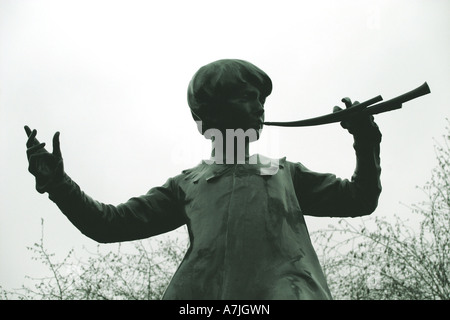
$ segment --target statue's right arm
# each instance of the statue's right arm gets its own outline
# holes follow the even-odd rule
[[[27,148],[27,153],[29,164],[29,171],[36,177],[36,190],[41,193],[48,192],[50,198],[76,227],[85,235],[99,242],[106,243],[142,239],[173,230],[185,223],[181,202],[175,195],[175,186],[171,178],[163,186],[152,188],[147,194],[132,198],[126,202],[116,206],[102,203],[93,199],[83,192],[79,186],[65,173],[59,143],[59,133],[56,133],[53,139],[53,152],[49,153],[44,147],[46,143],[40,143],[36,138],[36,130],[31,131],[28,127],[24,127],[28,135]]]

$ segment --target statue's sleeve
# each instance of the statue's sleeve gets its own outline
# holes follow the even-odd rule
[[[334,174],[314,172],[308,169],[300,163],[295,164],[294,181],[294,185],[298,201],[304,215],[336,217],[352,217],[368,215],[375,211],[382,188],[380,178],[381,171],[380,160],[380,151],[381,133],[375,128],[375,134],[370,134],[358,136],[354,136],[354,142],[353,146],[356,154],[356,168],[350,180],[338,178]]]
[[[63,179],[47,190],[49,197],[67,217],[82,233],[96,241],[104,243],[128,241],[146,238],[173,230],[185,223],[181,202],[175,191],[176,187],[173,178],[168,179],[164,185],[150,189],[145,195],[131,198],[126,202],[116,206],[102,203],[93,199],[82,191],[78,185],[65,173]]]

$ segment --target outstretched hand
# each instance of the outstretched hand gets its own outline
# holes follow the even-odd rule
[[[42,193],[46,191],[46,188],[50,182],[62,177],[64,172],[62,156],[60,148],[60,144],[59,137],[60,133],[56,132],[53,138],[53,150],[50,154],[45,148],[46,143],[41,143],[36,139],[37,131],[36,129],[32,130],[27,126],[25,126],[25,131],[27,135],[28,139],[26,143],[27,151],[26,151],[29,164],[28,171],[36,177],[36,188],[38,192]]]
[[[361,115],[356,115],[348,119],[341,122],[341,126],[349,131],[353,135],[357,134],[361,134],[368,131],[372,128],[378,128],[374,121],[374,117],[372,115],[364,114],[359,114]],[[359,102],[355,101],[352,103],[350,98],[346,97],[341,100],[345,105],[347,109],[355,106],[359,104]],[[336,106],[333,108],[333,112],[337,112],[343,109],[337,106]]]

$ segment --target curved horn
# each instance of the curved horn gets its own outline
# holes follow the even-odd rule
[[[342,121],[358,114],[375,114],[395,110],[401,108],[403,103],[432,92],[426,82],[415,89],[404,94],[384,102],[380,103],[368,108],[367,107],[377,102],[382,101],[382,97],[380,95],[347,109],[346,109],[319,117],[311,118],[297,121],[285,122],[264,122],[265,125],[274,126],[293,127],[312,126],[338,122]]]

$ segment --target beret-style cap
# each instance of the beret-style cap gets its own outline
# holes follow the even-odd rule
[[[266,73],[251,63],[243,60],[235,59],[221,59],[203,66],[195,73],[188,86],[187,99],[192,115],[195,120],[202,120],[213,112],[214,108],[221,107],[226,98],[245,84],[250,84],[256,87],[264,97],[269,96],[272,90],[272,81]]]

